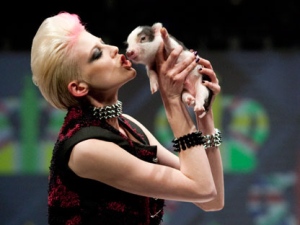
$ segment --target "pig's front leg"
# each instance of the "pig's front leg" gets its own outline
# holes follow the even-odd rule
[[[149,69],[151,70],[147,70],[148,78],[149,76],[150,85],[150,89],[152,94],[156,92],[158,90],[159,86],[158,81],[158,77],[157,73],[153,70]]]

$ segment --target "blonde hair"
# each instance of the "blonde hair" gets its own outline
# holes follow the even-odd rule
[[[80,33],[85,30],[84,24],[82,24],[78,15],[65,12],[62,12],[54,16],[46,18],[42,23],[33,39],[31,51],[31,61],[32,79],[39,89],[44,98],[54,107],[60,109],[66,109],[71,106],[78,105],[79,103],[79,99],[75,98],[68,90],[67,86],[70,81],[80,79],[80,73],[75,54],[72,54],[73,45],[75,44]]]

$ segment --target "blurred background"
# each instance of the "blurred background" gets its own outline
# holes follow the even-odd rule
[[[105,42],[119,47],[120,52],[124,52],[127,35],[138,25],[151,25],[156,22],[162,22],[168,31],[188,47],[197,50],[200,56],[210,60],[220,80],[222,91],[214,105],[214,113],[217,127],[222,131],[224,140],[221,149],[223,158],[225,181],[225,208],[218,212],[203,212],[192,204],[168,201],[162,225],[300,225],[300,158],[299,129],[300,117],[299,98],[300,76],[299,72],[300,56],[300,39],[299,35],[300,19],[300,2],[295,0],[278,1],[262,0],[160,1],[156,0],[124,1],[111,0],[95,1],[54,1],[48,2],[8,2],[1,7],[0,66],[0,225],[47,225],[47,186],[48,170],[52,149],[65,113],[54,109],[45,102],[31,81],[30,58],[31,42],[39,26],[44,19],[61,11],[67,11],[79,14],[89,31],[103,38]],[[139,75],[121,89],[120,98],[124,106],[124,112],[133,115],[150,129],[165,146],[171,150],[172,135],[166,121],[159,94],[150,94],[149,80],[142,65],[134,65]]]

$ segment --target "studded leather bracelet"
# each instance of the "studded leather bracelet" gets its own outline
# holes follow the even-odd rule
[[[221,133],[218,129],[215,129],[215,134],[209,135],[202,135],[202,131],[196,131],[178,138],[174,138],[172,141],[175,153],[176,152],[180,152],[181,150],[185,150],[188,148],[199,145],[204,145],[205,150],[206,149],[212,147],[216,147],[220,146],[222,142],[222,138]]]
[[[206,135],[202,136],[204,137],[204,148],[206,149],[212,147],[217,147],[221,145],[222,141],[221,131],[216,128],[215,129],[215,134],[210,135]]]
[[[198,145],[203,145],[204,143],[204,138],[202,134],[203,133],[199,131],[195,131],[195,132],[188,134],[178,138],[176,138],[172,140],[174,149],[174,151],[179,152],[182,150],[186,150],[188,148]]]

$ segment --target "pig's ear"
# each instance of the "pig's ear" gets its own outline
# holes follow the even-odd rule
[[[160,34],[160,31],[163,26],[162,23],[158,22],[156,23],[154,23],[152,27],[153,30],[155,34]]]

